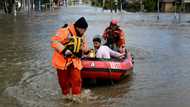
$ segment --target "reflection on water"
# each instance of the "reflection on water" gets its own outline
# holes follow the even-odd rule
[[[137,17],[137,14],[113,14],[106,12],[103,13],[99,10],[92,7],[83,6],[77,8],[71,7],[67,9],[65,8],[57,10],[53,13],[34,14],[32,17],[24,16],[18,16],[16,17],[0,15],[0,64],[0,92],[2,92],[0,98],[0,106],[12,107],[17,106],[29,107],[40,106],[52,107],[73,106],[110,106],[114,107],[116,106],[153,107],[168,106],[177,107],[181,106],[185,107],[189,107],[190,93],[189,77],[190,75],[189,71],[190,39],[190,28],[188,24],[177,25],[169,23],[153,23],[152,19],[148,23],[149,18],[155,18],[153,17],[146,17],[149,15],[140,15],[143,17]],[[93,97],[97,97],[97,99],[87,101],[86,98],[82,104],[78,104],[65,101],[62,97],[58,83],[55,70],[51,66],[51,60],[52,50],[50,46],[50,39],[57,28],[68,22],[76,20],[80,16],[86,16],[89,23],[87,35],[88,42],[91,48],[92,46],[92,38],[97,34],[101,34],[106,26],[109,25],[109,20],[116,18],[120,19],[120,25],[126,31],[127,47],[135,56],[135,65],[132,76],[131,74],[126,80],[110,85],[110,81],[105,84],[88,85],[84,86],[84,92],[89,88],[93,94],[86,97],[88,98]],[[135,21],[139,18],[144,18],[144,21]]]

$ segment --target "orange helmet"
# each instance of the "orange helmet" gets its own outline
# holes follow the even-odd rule
[[[118,24],[118,20],[114,19],[112,19],[111,22],[112,25],[117,25]]]

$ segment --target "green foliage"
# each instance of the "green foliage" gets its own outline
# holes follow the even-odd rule
[[[127,6],[126,10],[129,11],[133,12],[140,11],[140,3],[139,2],[135,2],[133,3],[128,3]]]
[[[42,0],[42,3],[49,3],[51,1],[49,0]]]
[[[144,9],[148,12],[152,12],[156,10],[157,4],[157,0],[144,0]]]
[[[176,7],[176,12],[180,12],[184,10],[183,6],[181,4],[177,4]]]
[[[112,6],[110,2],[111,1],[106,0],[108,1],[105,1],[105,4],[103,8],[106,9],[111,9],[111,5]]]
[[[91,5],[93,6],[102,7],[103,3],[102,0],[91,0]]]
[[[127,10],[128,11],[137,12],[135,11],[140,11],[141,7],[141,5],[139,1],[137,0],[132,2],[128,2],[124,0],[120,0],[122,1],[118,0],[123,3],[123,9]],[[144,10],[145,8],[146,12],[155,12],[157,9],[157,1],[159,0],[143,0]],[[113,1],[115,0],[105,0],[105,3],[103,8],[105,9],[109,9],[113,8]],[[91,0],[92,5],[95,6],[102,7],[103,5],[103,0]]]

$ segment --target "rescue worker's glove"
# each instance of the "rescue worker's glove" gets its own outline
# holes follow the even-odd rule
[[[68,57],[72,55],[73,54],[70,50],[66,50],[64,54],[65,57]]]
[[[73,49],[73,44],[71,43],[67,43],[69,44],[64,45],[64,48],[62,52],[63,56],[68,57],[69,57],[73,54],[72,49],[73,51],[72,47]]]

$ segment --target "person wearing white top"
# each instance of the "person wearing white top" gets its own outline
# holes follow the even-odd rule
[[[101,39],[97,37],[96,37],[94,38],[93,39],[93,44],[96,51],[96,58],[105,58],[110,59],[111,57],[111,56],[119,58],[123,58],[124,56],[125,55],[118,52],[114,51],[107,46],[105,46],[101,45]]]

